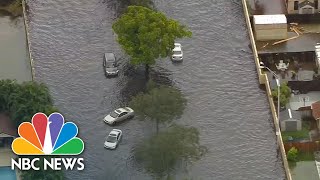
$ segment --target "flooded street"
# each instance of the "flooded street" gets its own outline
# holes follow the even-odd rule
[[[193,33],[193,38],[180,40],[184,51],[184,62],[180,64],[173,64],[167,59],[159,62],[153,69],[153,76],[173,85],[181,90],[188,100],[187,107],[183,115],[177,122],[198,128],[201,136],[201,143],[210,150],[202,159],[191,166],[187,171],[178,171],[176,175],[177,179],[184,177],[193,177],[199,179],[230,179],[245,180],[249,179],[274,180],[285,178],[281,157],[277,150],[278,148],[265,92],[259,88],[253,57],[251,52],[241,2],[232,0],[224,1],[190,1],[158,0],[155,4],[160,11],[188,26]],[[62,0],[31,0],[29,4],[29,11],[31,43],[35,67],[36,80],[47,83],[51,91],[56,105],[68,120],[75,122],[79,127],[79,136],[85,141],[85,150],[82,155],[85,159],[85,170],[81,172],[73,171],[66,171],[68,179],[126,180],[130,179],[145,180],[154,179],[132,161],[132,150],[138,142],[153,132],[153,123],[140,121],[136,118],[117,126],[123,131],[124,136],[117,150],[109,151],[103,148],[103,144],[106,134],[112,129],[102,121],[103,117],[112,110],[126,104],[131,95],[138,91],[144,82],[143,71],[138,70],[134,71],[128,69],[125,62],[128,60],[115,40],[111,27],[117,13],[116,0],[98,0],[84,1]],[[104,75],[102,64],[103,52],[114,52],[123,63],[119,77],[107,79]]]
[[[17,79],[19,82],[31,80],[31,75],[30,62],[28,58],[27,51],[25,30],[24,25],[23,18],[18,18],[12,19],[10,16],[0,15],[0,52],[1,56],[0,69],[0,79]]]

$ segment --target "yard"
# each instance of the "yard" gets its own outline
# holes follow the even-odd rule
[[[308,121],[303,121],[302,124],[302,130],[300,131],[286,131],[282,132],[282,137],[284,142],[286,142],[292,140],[309,140],[310,138],[309,134],[310,126],[310,122]]]

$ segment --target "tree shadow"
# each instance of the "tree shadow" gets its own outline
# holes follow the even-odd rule
[[[121,88],[120,92],[120,96],[119,98],[122,104],[123,105],[127,105],[133,96],[137,95],[138,93],[146,91],[147,89],[148,82],[145,76],[145,70],[144,66],[135,66],[128,63],[128,64],[124,65],[123,68],[125,79],[124,85]],[[173,86],[174,84],[172,80],[168,77],[172,74],[168,71],[166,69],[157,67],[157,69],[153,68],[150,69],[150,80],[154,82],[157,85],[162,85]]]

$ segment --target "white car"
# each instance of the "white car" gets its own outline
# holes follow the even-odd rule
[[[131,118],[134,116],[134,110],[128,107],[123,107],[125,108],[119,108],[113,111],[108,115],[104,118],[104,122],[108,124],[113,125],[118,122],[122,121],[126,119]]]
[[[106,139],[105,144],[104,142],[104,147],[108,149],[115,149],[118,145],[121,139],[122,135],[122,131],[118,129],[113,129],[109,134]]]
[[[175,46],[173,50],[172,51],[172,60],[175,61],[182,61],[183,59],[183,54],[182,47],[180,43],[174,43]]]

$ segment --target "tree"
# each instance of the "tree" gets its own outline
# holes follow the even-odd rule
[[[178,162],[183,161],[187,163],[192,163],[192,162],[200,159],[207,151],[206,147],[199,145],[199,132],[196,128],[192,127],[186,127],[175,125],[164,132],[161,132],[142,143],[138,145],[134,152],[135,157],[137,161],[143,165],[147,171],[156,175],[161,178],[165,176],[170,177],[170,172],[174,170]]]
[[[146,68],[146,78],[149,79],[149,66],[155,64],[155,60],[160,57],[164,58],[170,55],[174,47],[174,43],[177,38],[191,37],[192,33],[186,27],[182,25],[178,22],[172,19],[167,18],[163,13],[154,11],[148,8],[140,6],[129,6],[127,12],[120,17],[113,25],[112,27],[114,31],[117,35],[117,40],[126,53],[131,57],[131,63],[135,65],[143,64]]]
[[[58,109],[54,107],[48,88],[42,83],[33,82],[33,81],[20,84],[13,80],[0,80],[0,113],[4,113],[9,114],[11,120],[13,120],[17,127],[23,122],[30,122],[34,114],[38,112],[42,112],[48,115],[54,112],[58,112]],[[23,171],[21,176],[23,180],[60,180],[64,179],[63,171],[45,170],[42,169],[38,171],[31,170],[29,171]],[[41,162],[37,161],[38,164],[43,164],[43,156],[39,157]],[[27,158],[32,158],[31,156]]]
[[[145,93],[141,93],[134,97],[129,104],[135,111],[135,113],[144,118],[142,119],[149,118],[156,122],[156,128],[158,133],[159,129],[159,123],[171,122],[174,118],[179,116],[183,113],[184,107],[185,109],[186,100],[183,96],[180,91],[171,87],[162,85],[158,87],[153,87],[152,83],[148,82],[149,90]]]
[[[287,85],[287,83],[282,83],[280,87],[280,104],[282,107],[286,105],[289,101],[291,94],[291,90]],[[274,101],[278,101],[278,90],[277,88],[272,90],[272,94]]]
[[[34,170],[22,171],[22,172],[21,176],[22,180],[63,180],[64,178],[64,176],[63,171],[59,171],[53,170],[49,168],[46,170],[44,170],[42,164],[44,164],[44,158],[48,159],[49,162],[50,157],[38,157],[36,158],[40,158],[40,160],[35,162],[35,166],[38,167],[40,167],[40,170]],[[26,157],[32,159],[36,157]]]
[[[47,113],[47,111],[53,108],[52,105],[52,100],[48,89],[45,85],[41,83],[31,82],[24,82],[17,89],[14,93],[10,95],[10,104],[11,118],[15,120],[18,126],[21,122],[30,121],[32,117],[35,113],[40,112]]]

